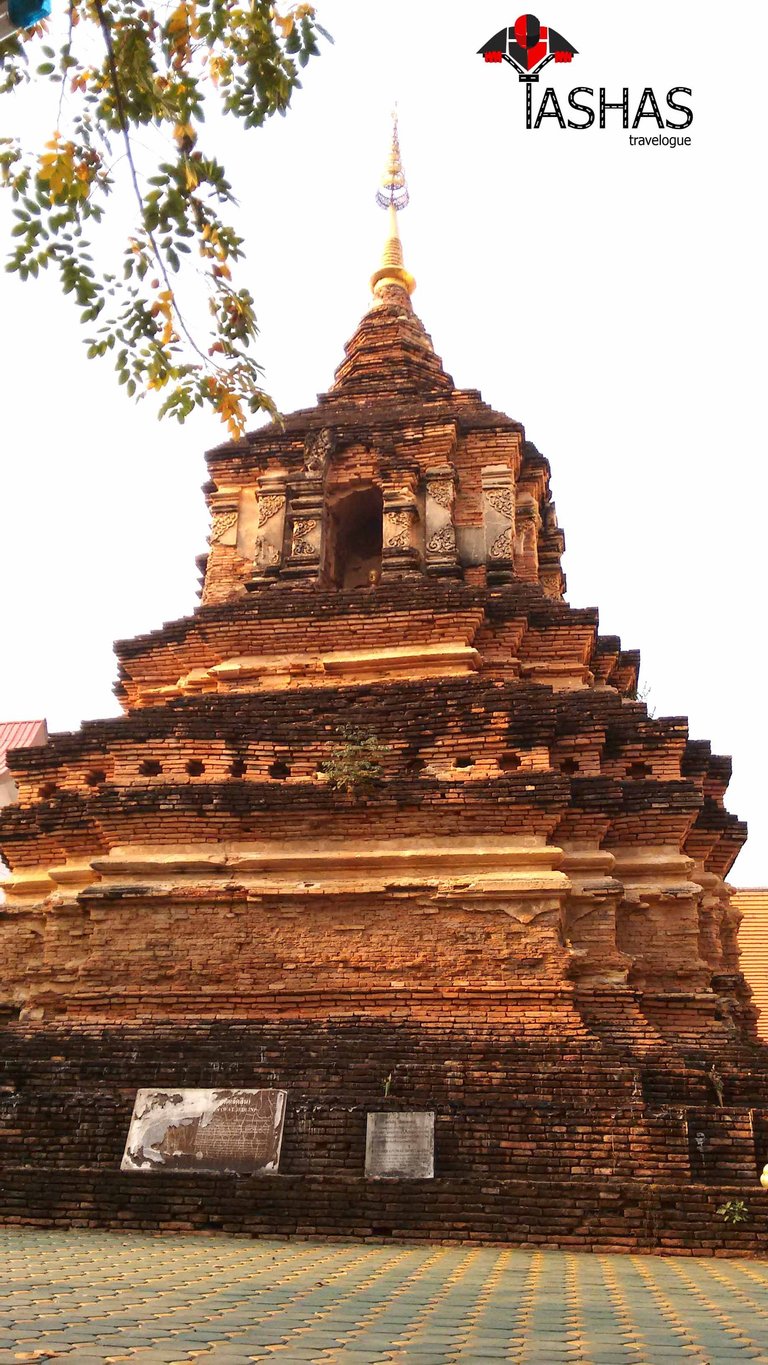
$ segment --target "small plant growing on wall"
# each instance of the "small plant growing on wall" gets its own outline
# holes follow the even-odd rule
[[[634,688],[629,691],[628,695],[630,699],[638,701],[646,705],[648,717],[652,719],[656,717],[656,706],[651,701],[652,688],[646,679],[641,682],[639,678]]]
[[[738,1224],[748,1221],[749,1216],[749,1212],[744,1201],[740,1199],[735,1199],[728,1201],[717,1209],[717,1213],[727,1222],[733,1224]]]
[[[382,745],[376,737],[345,726],[340,732],[338,743],[334,745],[329,756],[319,767],[331,790],[359,795],[369,789],[382,773],[381,761],[389,746]]]

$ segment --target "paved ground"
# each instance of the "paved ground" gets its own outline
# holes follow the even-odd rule
[[[727,1365],[750,1361],[768,1363],[768,1262],[388,1245],[296,1243],[236,1239],[0,1229],[0,1363],[65,1358],[74,1363],[131,1361],[163,1365],[179,1362],[322,1362],[326,1365],[372,1365],[401,1361],[434,1365],[505,1360],[518,1365],[666,1365]]]

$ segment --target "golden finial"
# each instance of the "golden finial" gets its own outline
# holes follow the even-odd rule
[[[391,149],[386,169],[376,196],[378,205],[387,210],[389,221],[389,232],[382,256],[381,265],[371,278],[372,291],[377,299],[383,300],[388,288],[393,286],[403,290],[410,295],[415,287],[415,279],[404,267],[402,245],[399,235],[397,213],[409,203],[409,197],[405,176],[402,166],[399,142],[397,112],[395,107],[392,114],[393,124]]]
[[[386,209],[391,206],[398,211],[406,207],[409,201],[409,196],[404,172],[402,166],[399,142],[397,109],[395,105],[392,114],[393,125],[391,150],[386,170],[376,197],[379,206]]]

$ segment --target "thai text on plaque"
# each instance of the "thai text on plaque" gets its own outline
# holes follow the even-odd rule
[[[365,1174],[368,1179],[434,1179],[434,1112],[407,1112],[385,1111],[368,1113],[367,1120]]]
[[[243,1090],[167,1089],[140,1089],[137,1094],[120,1170],[131,1172],[167,1171],[249,1174],[256,1173],[268,1174],[278,1171],[287,1091],[271,1089]]]

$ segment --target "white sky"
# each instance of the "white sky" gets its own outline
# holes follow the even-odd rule
[[[768,885],[762,517],[766,487],[762,393],[765,383],[764,53],[768,48],[768,17],[756,4],[725,33],[721,0],[536,0],[535,11],[580,50],[572,66],[548,66],[540,86],[631,89],[631,105],[651,85],[662,101],[673,84],[694,88],[691,148],[633,147],[619,126],[584,131],[524,130],[524,90],[509,66],[486,65],[475,51],[523,10],[520,1],[319,0],[318,17],[337,40],[309,68],[289,116],[249,135],[227,125],[219,148],[240,194],[268,388],[284,411],[310,405],[327,386],[366,303],[386,224],[373,199],[387,146],[389,108],[398,99],[402,150],[412,201],[401,221],[407,263],[419,282],[414,303],[454,379],[520,421],[552,464],[554,493],[567,540],[568,600],[575,606],[599,605],[602,630],[643,651],[643,675],[657,714],[688,714],[691,735],[734,757],[728,805],[750,822],[751,838],[730,879],[737,885]],[[0,289],[3,415],[0,482],[0,719],[46,716],[52,729],[74,729],[83,718],[115,714],[113,642],[189,613],[196,605],[194,557],[206,548],[203,450],[225,436],[213,419],[159,425],[148,402],[134,407],[117,388],[107,362],[86,361],[77,316],[51,280],[22,285],[2,275]],[[11,132],[11,102],[0,102],[0,132]]]

